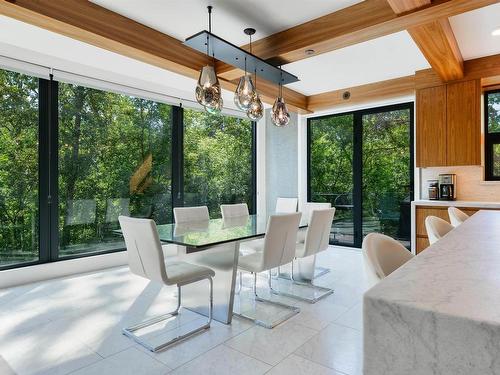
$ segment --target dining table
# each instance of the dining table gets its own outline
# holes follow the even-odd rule
[[[238,263],[240,252],[240,244],[246,241],[254,240],[265,236],[269,216],[257,215],[250,215],[232,218],[206,220],[187,223],[156,225],[160,241],[164,243],[178,245],[178,259],[190,263],[208,267],[216,271],[213,280],[213,319],[226,324],[230,324],[232,319]],[[204,315],[208,317],[207,296],[207,285],[201,282],[182,286],[183,307]],[[295,271],[297,278],[310,280],[314,279],[315,265],[315,256],[297,259]],[[303,218],[299,226],[299,230],[305,230],[307,224]]]

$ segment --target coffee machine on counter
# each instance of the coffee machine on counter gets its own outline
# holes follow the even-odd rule
[[[439,200],[456,200],[456,188],[457,178],[455,174],[441,174],[438,176],[439,186]]]

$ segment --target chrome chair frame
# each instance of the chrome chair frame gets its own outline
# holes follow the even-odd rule
[[[254,278],[252,287],[255,301],[272,305],[278,306],[291,311],[283,317],[277,320],[270,323],[245,314],[241,312],[234,312],[233,310],[233,315],[252,321],[256,324],[262,326],[266,328],[271,329],[289,319],[300,312],[300,308],[298,307],[289,305],[279,302],[260,297],[257,293],[257,273],[251,272]],[[237,294],[241,292],[243,286],[242,283],[242,271],[238,271],[240,272],[239,279],[239,288]],[[269,271],[268,284],[271,290],[271,271]]]
[[[294,284],[304,286],[314,291],[318,291],[320,295],[310,298],[291,293],[281,292],[273,288],[269,282],[270,289],[273,294],[287,297],[303,301],[313,304],[322,299],[334,293],[334,289],[314,285],[312,281],[308,282],[299,281],[294,278],[294,261],[291,261],[291,267],[290,280]],[[273,277],[271,271],[269,271],[269,278]]]
[[[177,306],[175,310],[169,313],[157,316],[144,321],[131,327],[123,328],[122,333],[150,351],[153,352],[157,352],[166,348],[171,345],[187,338],[200,332],[210,328],[213,310],[213,280],[211,276],[189,281],[177,284]],[[159,323],[172,317],[179,315],[179,311],[181,307],[181,287],[196,282],[201,281],[207,279],[209,282],[209,302],[208,319],[206,323],[182,335],[180,335],[164,343],[154,346],[151,345],[139,337],[134,332],[151,326]]]

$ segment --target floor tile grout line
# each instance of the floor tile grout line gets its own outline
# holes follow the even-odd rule
[[[234,336],[232,336],[216,345],[208,349],[197,355],[188,361],[176,367],[172,368],[161,361],[153,357],[154,353],[153,352],[151,356],[149,351],[145,353],[150,356],[152,358],[160,362],[166,366],[172,370],[170,371],[176,370],[181,367],[201,356],[214,349],[221,345],[224,345],[226,341],[227,341],[239,335],[252,327],[250,326],[237,334]],[[202,334],[204,333],[199,333]],[[135,344],[138,345],[140,344]]]
[[[276,366],[263,360],[255,357],[250,354],[242,352],[242,351],[236,348],[234,348],[226,344],[226,342],[222,343],[222,345],[223,345],[230,349],[237,351],[237,352],[253,359],[265,364],[269,366],[273,367]],[[279,364],[281,362],[280,360]]]
[[[292,354],[294,354],[302,358],[310,361],[321,366],[328,368],[337,372],[339,372],[342,374],[349,375],[349,374],[332,367],[318,362],[311,358],[307,358],[302,355],[299,353],[297,353],[297,350],[308,343],[315,338],[315,336],[320,334],[322,332],[318,332],[318,333],[305,342],[305,343],[295,350]],[[333,324],[335,323],[330,323]]]

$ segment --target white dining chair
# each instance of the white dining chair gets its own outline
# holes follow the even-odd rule
[[[450,220],[451,224],[455,227],[459,226],[461,224],[469,218],[470,217],[466,213],[459,209],[455,207],[449,207],[448,209],[448,213]]]
[[[386,277],[414,257],[414,255],[399,242],[392,238],[386,235],[378,233],[370,233],[364,237],[362,245],[363,256],[367,266],[369,274],[368,275],[369,279],[378,281]]]
[[[239,257],[238,264],[239,269],[253,274],[253,296],[255,303],[259,302],[281,307],[289,311],[284,317],[271,321],[266,321],[257,319],[243,312],[237,312],[234,314],[252,320],[257,324],[268,328],[272,328],[300,312],[300,308],[259,297],[257,293],[257,273],[261,272],[268,271],[268,284],[270,289],[272,289],[272,283],[271,270],[279,266],[290,263],[293,259],[295,255],[296,241],[296,237],[301,216],[301,213],[292,213],[290,214],[274,215],[270,217],[268,222],[265,236],[263,242],[256,242],[252,241],[253,246],[259,247],[251,254]],[[241,276],[240,272],[240,291],[242,286]]]
[[[290,198],[278,197],[276,202],[275,213],[279,214],[286,213],[292,213],[297,212],[298,199],[296,198]]]
[[[246,203],[241,203],[239,204],[224,204],[220,205],[222,217],[224,219],[238,218],[239,217],[249,216],[249,212],[248,207]]]
[[[300,211],[302,213],[302,217],[301,221],[305,224],[308,224],[313,210],[317,210],[330,209],[332,204],[328,203],[316,202],[306,202],[302,207]],[[301,228],[298,233],[297,242],[304,242],[307,230],[307,228]]]
[[[206,221],[210,219],[209,215],[209,211],[207,206],[197,206],[195,207],[176,207],[173,209],[174,213],[174,219],[176,224],[182,224],[195,222]]]
[[[429,242],[431,245],[435,243],[449,232],[455,228],[452,225],[446,221],[438,217],[434,216],[427,216],[425,220],[425,225],[428,236]]]
[[[123,333],[152,352],[156,352],[199,332],[209,328],[212,320],[213,300],[213,283],[212,279],[215,275],[214,271],[210,268],[183,262],[165,262],[155,222],[149,219],[132,218],[124,216],[119,216],[119,221],[126,244],[129,268],[131,272],[146,279],[169,286],[177,284],[177,308],[170,313],[162,315],[149,319],[131,327],[123,329]],[[208,320],[201,325],[187,332],[181,334],[165,342],[152,345],[134,333],[137,331],[149,327],[178,315],[181,305],[181,287],[190,284],[206,279],[209,283]]]
[[[305,240],[296,244],[295,259],[313,256],[328,249],[330,236],[330,231],[335,213],[335,208],[326,208],[328,209],[312,210],[310,214],[309,224],[306,231]],[[294,260],[291,261],[291,271],[290,278],[293,283],[305,286],[313,292],[311,297],[298,294],[277,291],[272,289],[272,293],[299,299],[310,303],[314,303],[323,298],[333,293],[333,289],[318,286],[314,285],[312,281],[306,283],[295,279],[294,271]]]

